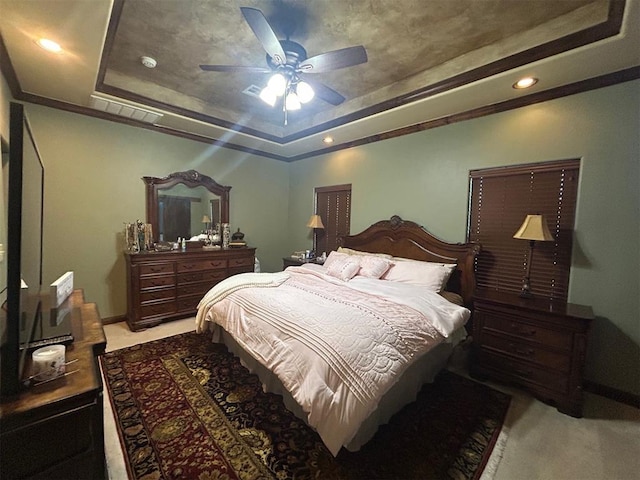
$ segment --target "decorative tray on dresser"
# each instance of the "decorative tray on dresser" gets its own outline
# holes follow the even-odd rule
[[[157,325],[164,321],[195,315],[198,302],[213,285],[234,274],[254,271],[255,248],[244,247],[212,250],[201,249],[154,252],[126,253],[127,273],[127,322],[131,330],[135,331]]]
[[[492,291],[477,291],[474,300],[473,335],[473,354],[470,367],[471,375],[480,379],[488,377],[523,387],[542,400],[554,403],[559,411],[575,417],[582,417],[583,396],[582,383],[589,328],[594,318],[592,307],[538,298],[525,299],[516,294]]]

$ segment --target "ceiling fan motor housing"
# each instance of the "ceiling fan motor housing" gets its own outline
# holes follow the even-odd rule
[[[296,42],[288,40],[279,40],[280,43],[286,55],[286,66],[295,69],[299,63],[307,59],[307,53],[303,46]],[[271,69],[276,70],[281,66],[275,63],[274,62],[272,57],[267,53],[266,60],[268,65]]]

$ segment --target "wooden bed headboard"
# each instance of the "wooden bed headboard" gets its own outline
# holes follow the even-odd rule
[[[417,260],[444,263],[455,263],[457,266],[447,285],[447,290],[452,291],[461,295],[466,306],[470,306],[473,299],[475,287],[474,262],[476,257],[480,251],[480,245],[476,243],[446,243],[430,234],[421,226],[413,222],[404,220],[395,214],[390,220],[378,221],[357,235],[349,235],[338,238],[338,245],[347,248],[374,253],[385,253],[394,256],[408,258]]]

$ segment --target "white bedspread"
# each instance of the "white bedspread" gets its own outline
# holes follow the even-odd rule
[[[451,332],[464,325],[470,314],[468,310],[448,302],[439,295],[416,286],[356,277],[347,283],[327,275],[321,266],[289,267],[284,274],[239,274],[218,284],[200,302],[197,318],[197,331],[206,331],[206,320],[218,324],[261,363],[275,373],[285,387],[308,415],[307,422],[316,429],[326,445],[334,455],[354,436],[361,424],[376,407],[380,399],[414,360],[444,340]]]

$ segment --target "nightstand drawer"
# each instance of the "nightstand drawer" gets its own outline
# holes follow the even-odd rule
[[[483,319],[484,328],[488,330],[493,330],[506,333],[520,338],[520,339],[567,351],[570,351],[572,346],[572,336],[559,331],[547,328],[531,323],[523,322],[520,317],[514,316],[504,313],[477,311],[477,315],[481,315]]]
[[[536,367],[535,365],[511,359],[505,356],[494,353],[482,348],[480,354],[480,360],[485,367],[499,373],[506,378],[520,383],[524,382],[533,384],[554,390],[561,393],[567,392],[568,384],[568,379],[566,374],[557,373]]]
[[[570,368],[570,358],[568,355],[550,351],[530,343],[519,341],[507,336],[496,334],[489,330],[483,331],[483,345],[492,350],[517,357],[543,366],[548,367],[564,372],[568,372]]]

